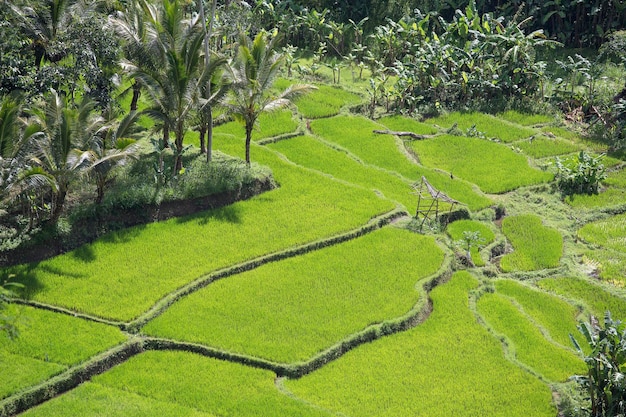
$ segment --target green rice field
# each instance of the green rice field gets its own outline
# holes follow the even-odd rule
[[[549,115],[452,113],[425,120],[390,114],[372,120],[356,113],[366,103],[366,81],[350,80],[334,86],[315,80],[316,90],[295,100],[294,106],[261,116],[251,144],[252,172],[271,172],[275,188],[231,205],[114,232],[66,253],[34,263],[0,268],[0,278],[22,282],[19,300],[0,313],[17,317],[18,339],[0,338],[0,416],[107,416],[436,417],[568,417],[559,401],[561,384],[586,369],[583,359],[572,347],[570,333],[582,344],[576,324],[610,310],[614,318],[626,319],[626,255],[625,172],[617,156],[607,159],[610,172],[598,195],[563,199],[554,188],[554,156],[597,148]],[[234,120],[215,127],[213,149],[236,158],[244,158],[244,127]],[[478,232],[479,242],[470,249],[473,265],[465,258],[464,232]],[[188,131],[186,142],[198,147],[198,132]],[[373,131],[413,132],[421,139]],[[292,80],[278,79],[276,92],[290,85]],[[437,203],[438,217],[424,209]],[[433,187],[427,191],[423,178]]]

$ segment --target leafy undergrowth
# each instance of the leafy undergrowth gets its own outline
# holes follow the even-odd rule
[[[0,399],[18,391],[43,381],[71,366],[86,360],[92,356],[126,340],[125,336],[117,328],[39,309],[23,306],[9,305],[7,313],[18,317],[19,338],[12,340],[0,336]]]
[[[504,358],[500,343],[478,324],[468,305],[468,292],[476,288],[477,282],[468,272],[459,272],[452,277],[451,281],[436,288],[431,293],[434,310],[428,320],[411,330],[364,345],[313,373],[298,380],[285,382],[285,386],[298,397],[333,411],[337,415],[388,417],[419,415],[432,417],[457,415],[502,417],[555,416],[549,387]],[[455,398],[451,402],[451,392]]]
[[[594,262],[599,271],[600,277],[604,280],[618,284],[622,287],[626,282],[626,247],[624,243],[626,239],[626,214],[622,214],[587,224],[578,231],[578,236],[585,241],[594,245],[594,247],[586,252],[586,256]]]
[[[301,169],[278,159],[275,155],[259,149],[258,154],[265,153],[281,188],[233,205],[182,218],[141,226],[110,234],[90,244],[68,253],[36,264],[14,267],[5,272],[16,274],[18,280],[25,284],[29,295],[32,299],[104,317],[121,320],[131,320],[152,306],[160,298],[179,287],[209,272],[269,253],[352,229],[364,224],[373,216],[393,209],[393,204],[379,198],[372,192],[351,187]]]
[[[538,286],[543,289],[577,301],[586,307],[588,311],[597,317],[603,317],[606,311],[611,311],[613,317],[619,317],[626,318],[626,298],[621,297],[603,288],[584,279],[578,278],[547,278],[538,282]]]
[[[411,146],[417,154],[420,160],[425,166],[442,169],[452,174],[477,185],[486,193],[501,193],[521,187],[550,181],[554,175],[530,167],[526,158],[514,152],[506,146],[482,139],[445,135],[430,139],[411,142]]]
[[[126,362],[96,377],[72,391],[26,412],[23,416],[82,416],[86,417],[105,416],[184,416],[203,417],[228,416],[254,417],[271,414],[276,417],[322,417],[330,414],[288,397],[275,388],[273,373],[183,352],[146,352],[130,359]]]
[[[512,244],[514,251],[502,257],[500,265],[503,272],[520,271],[531,271],[557,267],[563,254],[563,238],[558,230],[544,226],[540,218],[534,215],[521,215],[517,216],[506,217],[502,223],[502,231]]]
[[[480,297],[477,303],[477,309],[486,322],[498,334],[503,335],[510,340],[509,350],[516,359],[550,381],[557,382],[564,382],[572,375],[576,373],[584,373],[584,364],[573,351],[564,349],[548,341],[541,332],[539,328],[534,325],[513,305],[509,299],[498,294],[486,293]]]
[[[480,255],[480,248],[490,244],[495,240],[495,235],[491,228],[485,224],[474,220],[459,220],[448,225],[446,231],[455,244],[464,249],[468,248],[463,248],[464,242],[464,232],[474,233],[478,233],[479,241],[475,245],[471,245],[470,252],[473,263],[477,266],[484,266],[485,262]]]
[[[303,361],[373,323],[378,323],[407,314],[423,294],[415,289],[418,281],[435,273],[443,263],[443,254],[432,238],[394,228],[388,227],[360,238],[294,258],[271,264],[214,283],[179,302],[149,324],[143,331],[151,335],[200,343],[232,352],[236,352],[284,363]]]
[[[474,190],[471,184],[464,181],[451,179],[449,175],[434,170],[428,169],[411,161],[407,156],[400,151],[400,145],[393,136],[375,134],[372,130],[381,129],[381,125],[362,117],[346,116],[339,116],[334,118],[318,120],[311,122],[311,126],[314,133],[331,142],[349,151],[364,162],[401,175],[417,183],[423,175],[431,184],[451,197],[464,203],[472,210],[479,210],[492,204],[491,200]]]
[[[523,139],[528,138],[536,133],[534,129],[507,122],[491,115],[473,112],[469,113],[464,113],[454,112],[439,117],[426,120],[427,123],[440,126],[446,128],[451,128],[456,124],[457,128],[463,133],[465,133],[474,126],[477,131],[483,133],[488,139],[496,139],[503,142],[508,143]]]

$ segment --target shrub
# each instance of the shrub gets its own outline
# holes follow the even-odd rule
[[[583,150],[576,156],[564,161],[556,156],[555,162],[557,169],[556,177],[557,185],[562,194],[566,195],[579,194],[597,194],[600,182],[607,178],[604,165],[602,161],[603,155],[594,156],[589,154]]]

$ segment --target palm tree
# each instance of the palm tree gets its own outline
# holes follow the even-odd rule
[[[94,102],[85,97],[77,107],[70,106],[66,97],[51,89],[51,93],[45,108],[34,110],[34,115],[26,129],[33,132],[30,136],[30,145],[33,150],[33,155],[30,159],[30,164],[39,167],[48,175],[54,178],[56,186],[53,190],[51,221],[55,222],[61,214],[68,191],[72,182],[82,170],[88,167],[91,162],[91,155],[88,151],[82,150],[94,135],[99,131],[103,124],[103,118],[93,114]]]
[[[240,34],[240,42],[237,56],[232,64],[233,88],[231,93],[227,98],[225,105],[235,117],[245,125],[246,139],[245,145],[247,166],[250,166],[250,148],[253,130],[259,117],[263,112],[275,110],[289,105],[292,99],[316,87],[308,85],[294,85],[289,87],[277,96],[270,95],[270,90],[278,74],[283,59],[283,55],[276,52],[277,36],[271,37],[265,32],[259,32],[253,41],[244,34]]]
[[[104,114],[104,119],[109,120],[98,131],[97,133],[88,139],[89,164],[86,171],[95,180],[97,193],[95,203],[100,204],[103,200],[105,189],[112,182],[111,175],[114,168],[125,164],[128,160],[137,158],[138,145],[133,137],[137,132],[136,122],[140,114],[134,111],[119,119],[119,113],[110,105]]]
[[[55,44],[62,32],[68,28],[72,10],[78,5],[79,0],[46,0],[41,2],[41,6],[39,8],[28,6],[19,7],[11,4],[16,20],[26,37],[30,38],[35,57],[35,66],[40,69],[44,58],[52,62],[56,62],[62,59],[65,54],[63,48],[57,48]]]
[[[128,56],[124,66],[133,78],[141,84],[150,98],[151,107],[144,112],[162,125],[164,144],[170,143],[170,132],[173,132],[176,158],[175,171],[179,172],[182,168],[182,153],[187,121],[196,102],[201,87],[205,82],[206,76],[201,53],[204,37],[197,15],[190,19],[184,19],[183,8],[179,0],[162,0],[158,5],[142,2],[145,22],[149,26],[146,30],[147,38],[143,40],[135,56]]]
[[[200,134],[200,143],[201,153],[207,153],[207,162],[211,162],[212,156],[213,120],[213,108],[221,102],[229,90],[230,86],[230,82],[223,72],[222,68],[227,62],[225,58],[221,57],[215,57],[209,61],[208,65],[205,69],[205,83],[201,87],[200,95],[198,103],[197,116],[198,125],[197,128]]]

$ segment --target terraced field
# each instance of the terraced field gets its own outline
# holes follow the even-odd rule
[[[626,188],[620,161],[616,161],[600,195],[564,201],[550,189],[552,156],[576,152],[587,145],[547,117],[509,112],[499,116],[455,113],[423,123],[397,115],[374,121],[351,113],[349,108],[365,100],[358,93],[325,85],[297,102],[298,107],[263,117],[253,138],[252,161],[270,167],[278,188],[231,206],[117,232],[56,258],[0,271],[25,284],[23,296],[10,305],[10,313],[17,316],[21,334],[17,341],[0,340],[0,415],[57,416],[412,416],[556,416],[558,387],[585,367],[569,341],[578,321],[611,309],[615,318],[626,318],[626,299],[623,292],[626,231],[621,196]],[[244,152],[242,127],[233,121],[215,128],[215,149],[241,158]],[[412,215],[435,206],[431,195],[418,187],[423,178],[453,200],[441,201],[438,212],[467,218],[447,225]],[[475,232],[483,239],[469,251],[475,267],[465,264],[464,232]],[[425,138],[417,140],[373,130],[410,131]]]

